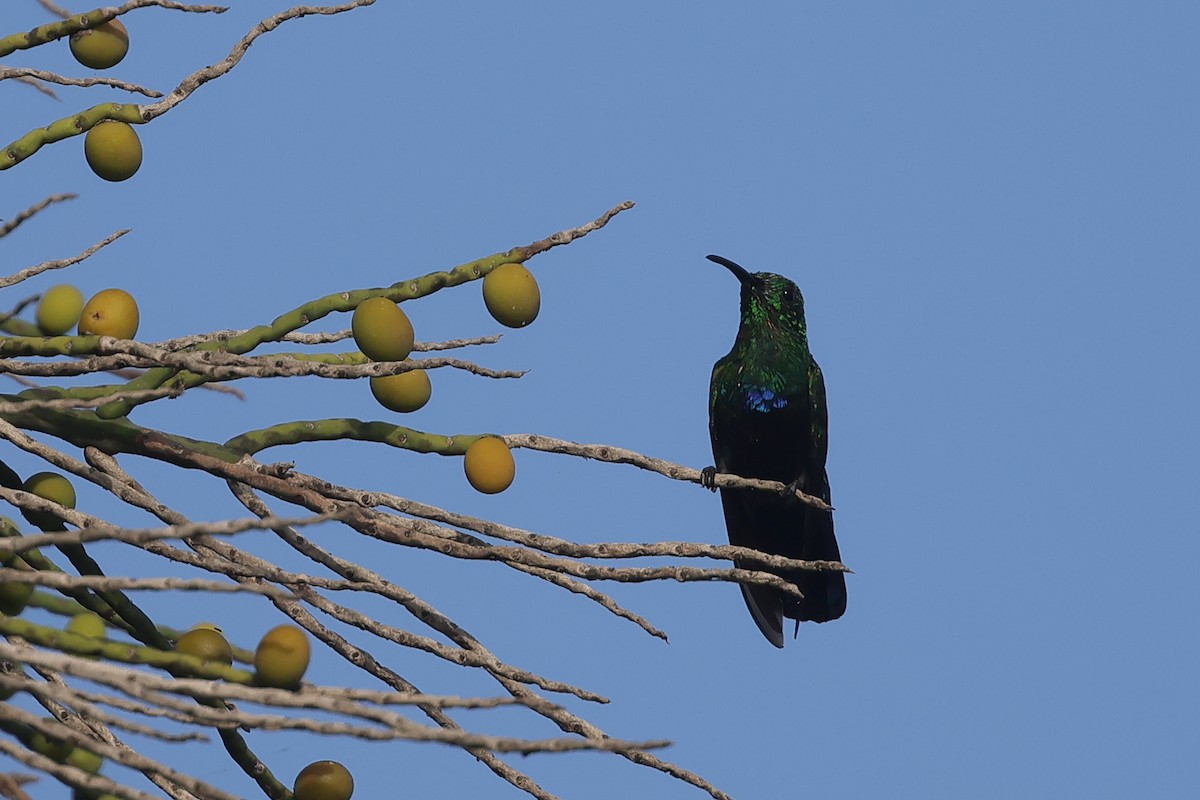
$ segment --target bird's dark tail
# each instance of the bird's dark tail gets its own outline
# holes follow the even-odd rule
[[[797,585],[804,596],[803,600],[787,597],[783,599],[783,615],[798,621],[827,622],[841,617],[846,610],[847,596],[844,573],[836,571],[796,570],[785,576]],[[805,505],[805,535],[801,549],[794,557],[806,560],[841,561],[840,551],[834,533],[832,513]]]
[[[721,488],[721,497],[730,543],[795,559],[841,561],[840,553],[834,533],[832,514],[780,494],[746,489]],[[783,617],[804,621],[826,622],[842,616],[846,607],[846,590],[844,574],[840,572],[804,570],[772,570],[751,562],[734,561],[739,568],[772,572],[797,585],[804,596],[803,601],[769,586],[741,584],[741,589],[744,600],[756,624],[766,639],[777,647],[784,647]],[[816,496],[829,495],[826,485],[805,485],[805,490]]]
[[[747,606],[756,624],[765,637],[775,646],[779,648],[784,647],[782,594],[776,589],[767,586],[741,584],[740,588]],[[737,563],[739,568],[758,569],[762,568],[754,565]]]

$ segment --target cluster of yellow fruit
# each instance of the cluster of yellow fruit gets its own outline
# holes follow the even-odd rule
[[[302,629],[294,625],[280,625],[267,632],[260,641],[256,649],[254,659],[256,685],[265,687],[297,690],[310,662],[311,652],[307,637]],[[231,667],[233,661],[233,651],[220,628],[210,623],[201,623],[194,626],[179,638],[175,646],[175,650],[208,661],[216,661]]]
[[[295,625],[281,625],[266,633],[259,643],[255,656],[255,674],[258,685],[280,688],[297,688],[310,662],[310,648],[304,632]],[[231,666],[233,659],[232,649],[217,626],[206,623],[196,626],[179,638],[175,650],[209,660],[217,660]],[[29,477],[22,485],[22,490],[69,508],[75,508],[77,497],[71,481],[56,473],[40,472]],[[33,591],[32,583],[0,582],[0,611],[12,617],[21,613]],[[103,638],[105,629],[102,618],[89,612],[73,618],[67,629],[72,632]],[[65,526],[59,518],[51,513],[22,509],[21,513],[32,524],[45,531],[63,530]]]
[[[415,336],[411,322],[398,304],[386,298],[376,297],[362,301],[353,312],[351,329],[355,342],[364,355],[375,361],[402,361],[407,359],[413,348]],[[425,370],[415,369],[398,374],[370,378],[370,388],[377,401],[389,410],[405,413],[419,410],[430,400],[431,384]]]
[[[351,329],[355,342],[364,355],[375,361],[402,361],[408,357],[414,344],[414,330],[407,316],[397,303],[386,298],[375,297],[362,301],[353,312]],[[485,302],[496,320],[512,327],[521,327],[536,318],[540,300],[536,283],[521,264],[506,264],[489,274],[484,281]],[[501,438],[491,436],[478,439],[469,446],[464,459],[464,467],[469,483],[481,493],[498,493],[509,487],[515,476],[515,463],[507,445]],[[431,397],[431,383],[425,370],[415,369],[394,375],[370,378],[371,391],[378,402],[386,408],[399,412],[412,412],[424,406]],[[502,279],[489,287],[488,280],[502,270]]]
[[[124,122],[109,120],[98,124],[87,132],[84,144],[85,157],[92,170],[101,178],[114,182],[126,180],[137,172],[142,162],[142,145],[133,127]],[[69,42],[71,52],[77,61],[84,66],[99,70],[111,68],[120,62],[129,51],[129,37],[127,29],[119,20],[114,19],[93,28],[82,30],[71,35]]]
[[[127,291],[114,288],[102,290],[84,303],[82,293],[73,285],[61,284],[52,287],[43,294],[36,311],[36,322],[42,333],[48,336],[62,335],[77,325],[79,335],[104,335],[122,339],[132,339],[138,330],[140,319],[137,303]]]
[[[301,629],[295,625],[285,624],[268,631],[259,642],[254,656],[255,682],[257,686],[297,690],[310,662],[310,647],[307,637]],[[300,771],[295,780],[293,793],[296,800],[350,800],[354,786],[352,775],[342,764],[334,761],[320,761],[310,764]],[[214,660],[231,666],[234,653],[219,628],[209,623],[202,623],[193,627],[177,641],[176,650],[206,660]]]
[[[268,632],[261,640],[255,654],[255,683],[260,686],[290,689],[297,689],[309,663],[310,648],[303,630],[293,625],[281,625]],[[341,763],[320,760],[304,768],[296,778],[295,793],[296,800],[349,800],[353,791],[353,778]],[[233,651],[219,628],[210,623],[199,623],[179,638],[175,650],[202,659],[233,665]],[[95,775],[103,765],[103,757],[86,749],[35,732],[28,743],[31,748],[61,763],[70,764]],[[105,640],[107,631],[104,619],[89,610],[73,615],[65,627],[67,634]],[[7,701],[14,691],[0,688],[0,701]]]
[[[525,327],[535,320],[540,310],[540,290],[534,277],[523,264],[514,262],[500,265],[484,277],[482,290],[486,307],[493,318],[507,327],[516,328]],[[464,466],[468,480],[476,490],[489,494],[501,492],[511,484],[515,476],[515,464],[508,445],[499,437],[487,436],[478,439],[469,446],[464,458]]]
[[[534,277],[523,264],[512,262],[498,266],[484,277],[482,292],[486,307],[493,318],[507,327],[516,328],[525,327],[535,320],[540,310],[540,290]],[[502,492],[510,486],[515,476],[515,462],[506,441],[495,436],[485,436],[477,439],[469,446],[464,458],[464,468],[469,482],[479,492],[489,494]]]

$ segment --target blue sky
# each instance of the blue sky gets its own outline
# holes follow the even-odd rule
[[[75,253],[120,227],[135,232],[81,266],[8,290],[13,300],[67,279],[90,291],[123,285],[139,297],[143,341],[262,322],[317,295],[388,283],[474,259],[587,221],[626,198],[639,204],[600,232],[529,262],[544,295],[537,323],[466,356],[492,367],[531,370],[518,382],[436,372],[431,405],[404,420],[375,406],[364,382],[245,382],[246,403],[204,393],[141,410],[135,421],[218,440],[273,421],[334,416],[391,419],[435,432],[528,432],[621,446],[698,468],[710,464],[705,400],[711,364],[728,351],[737,325],[737,282],[703,257],[710,252],[795,279],[806,296],[811,344],[827,378],[831,425],[829,470],[851,601],[844,619],[807,627],[780,653],[761,639],[732,584],[600,585],[670,634],[668,646],[585,601],[506,569],[369,546],[331,528],[322,543],[370,564],[444,610],[505,659],[612,697],[610,707],[576,709],[616,737],[673,739],[666,757],[736,797],[1194,797],[1200,790],[1196,633],[1198,536],[1196,382],[1200,114],[1194,98],[1200,6],[1098,2],[697,4],[381,3],[348,15],[294,21],[258,41],[238,68],[140,130],[147,158],[134,180],[108,185],[88,172],[78,140],[61,142],[0,177],[0,217],[62,190],[81,194],[4,240],[7,271]],[[365,446],[324,444],[273,453],[306,471],[581,541],[725,540],[718,498],[698,488],[630,468],[519,451],[517,483],[500,497],[479,497],[464,484],[459,461]],[[253,746],[282,777],[323,756],[348,763],[365,798],[389,795],[400,775],[416,797],[523,796],[453,748],[258,735]],[[168,91],[188,72],[220,59],[255,21],[285,4],[245,3],[218,18],[147,9],[125,16],[134,48],[112,75]],[[698,790],[608,755],[516,757],[514,763],[562,798],[704,797]],[[472,284],[409,305],[420,340],[498,333]],[[120,93],[68,89],[59,104],[9,81],[2,85],[4,141]],[[125,463],[168,501],[200,519],[242,514],[217,481]],[[483,678],[359,640],[428,692],[496,693]],[[263,602],[206,598],[202,610],[247,645],[277,620]],[[514,713],[482,712],[462,719],[480,729],[546,736],[556,731]],[[219,759],[197,755],[190,767],[235,792],[252,795],[250,783]],[[197,599],[146,598],[165,623],[194,623]],[[5,59],[81,75],[61,46]],[[135,526],[151,524],[84,487],[79,504]],[[5,33],[47,21],[32,1],[7,9]],[[321,683],[362,680],[324,653],[309,676]],[[263,534],[241,544],[288,560]],[[378,606],[374,613],[418,629],[400,610]],[[113,549],[111,572],[139,564]]]

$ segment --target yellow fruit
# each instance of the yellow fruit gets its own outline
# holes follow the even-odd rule
[[[233,655],[231,647],[221,632],[212,627],[206,627],[196,626],[181,636],[175,647],[177,651],[198,657],[206,660],[219,661],[227,665],[233,665]]]
[[[486,436],[475,440],[467,449],[464,460],[464,467],[468,481],[479,492],[490,494],[502,492],[510,486],[515,476],[515,463],[510,450],[503,440],[494,436]]]
[[[34,590],[33,584],[13,581],[0,582],[0,613],[9,616],[17,616],[23,611],[32,595]]]
[[[534,276],[520,263],[508,263],[498,267],[484,277],[483,284],[483,294],[486,306],[494,318],[503,325],[514,328],[524,327],[534,321],[540,311],[540,291]]]
[[[51,472],[39,472],[29,477],[22,486],[23,490],[68,508],[74,508],[76,503],[76,494],[70,481],[61,475]],[[21,513],[30,523],[45,531],[57,531],[66,530],[62,520],[52,513],[22,509]]]
[[[414,344],[414,330],[406,314],[396,303],[386,298],[377,297],[362,301],[353,313],[351,327],[354,339],[360,350],[369,358],[376,361],[401,361],[408,357]]]
[[[79,31],[71,35],[69,43],[71,52],[79,63],[93,69],[105,69],[113,67],[123,59],[129,48],[128,32],[123,24],[115,18],[96,27]]]
[[[375,377],[370,378],[371,391],[378,402],[386,408],[398,412],[410,412],[418,410],[427,403],[431,395],[431,382],[425,370],[416,369],[394,375]]]
[[[293,793],[295,800],[350,800],[354,789],[354,782],[351,774],[345,766],[336,761],[324,760],[309,764],[299,772],[295,780]]]
[[[132,339],[137,332],[140,320],[138,307],[133,297],[122,289],[110,288],[102,291],[90,298],[83,308],[78,327],[79,335],[102,335],[111,336],[121,339]]]
[[[84,146],[86,160],[94,172],[103,179],[114,182],[123,181],[133,176],[141,166],[143,154],[140,141],[132,126],[122,121],[105,120],[89,130],[85,137]]]
[[[36,321],[43,334],[53,336],[64,334],[77,324],[83,307],[83,297],[78,288],[68,284],[60,284],[52,287],[43,294],[36,311]]]
[[[297,688],[308,667],[310,656],[310,649],[306,634],[295,625],[281,625],[269,631],[260,641],[255,654],[255,672],[257,685],[290,689]]]

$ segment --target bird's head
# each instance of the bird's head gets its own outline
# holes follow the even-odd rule
[[[806,335],[803,296],[798,286],[787,277],[767,272],[750,272],[734,262],[718,255],[708,255],[707,259],[728,268],[741,283],[741,325],[756,328],[766,327],[801,335]]]

